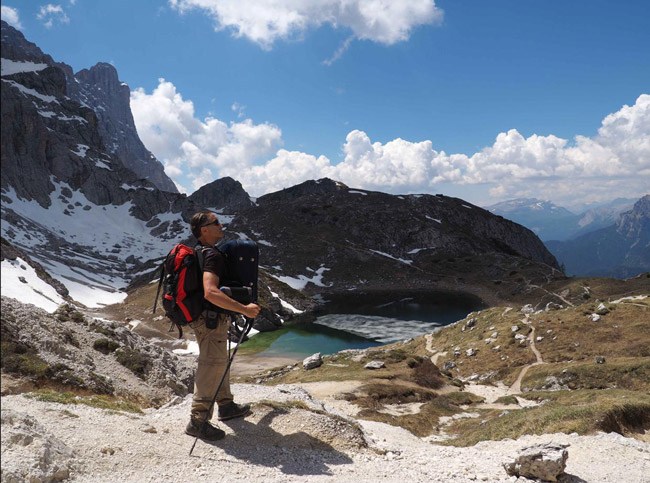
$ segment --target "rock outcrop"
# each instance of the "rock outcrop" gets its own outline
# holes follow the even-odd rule
[[[537,445],[524,448],[519,452],[519,456],[512,462],[503,465],[509,475],[518,476],[522,476],[528,478],[537,478],[543,481],[549,481],[553,482],[558,481],[558,477],[564,472],[568,456],[567,445],[547,444],[543,445]]]
[[[16,300],[2,297],[1,325],[3,345],[3,374],[10,374],[30,380],[36,387],[44,383],[57,384],[62,388],[90,391],[97,394],[116,395],[148,405],[162,404],[175,395],[184,396],[191,392],[193,387],[193,362],[181,358],[165,350],[117,323],[88,318],[69,305],[61,306],[54,315],[30,305],[22,304]]]

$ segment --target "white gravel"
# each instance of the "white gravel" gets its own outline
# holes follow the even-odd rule
[[[650,483],[650,444],[613,434],[585,436],[558,434],[523,437],[515,441],[483,442],[467,449],[431,444],[402,429],[381,423],[358,421],[363,432],[328,413],[317,413],[296,408],[285,412],[254,404],[254,413],[245,419],[219,424],[227,432],[226,439],[210,444],[199,440],[192,456],[187,455],[194,439],[183,433],[188,419],[191,396],[157,410],[147,410],[144,415],[127,415],[80,405],[46,403],[16,395],[2,397],[2,481],[46,481],[43,476],[69,472],[70,481],[81,482],[234,482],[340,481],[345,482],[428,482],[519,481],[505,473],[501,464],[514,458],[521,447],[548,442],[569,444],[569,455],[564,482]],[[297,400],[322,411],[326,407],[298,385],[271,386],[234,384],[233,391],[239,402],[256,402],[266,399],[280,402]]]

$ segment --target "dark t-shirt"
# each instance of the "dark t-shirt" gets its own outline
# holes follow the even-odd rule
[[[226,269],[225,261],[222,254],[218,250],[213,248],[209,248],[204,251],[204,272],[210,272],[215,274],[219,279],[220,284],[225,281]]]

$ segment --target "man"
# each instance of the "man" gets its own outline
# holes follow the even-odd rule
[[[204,420],[211,420],[213,411],[210,404],[228,364],[227,340],[228,336],[229,318],[226,314],[217,314],[216,328],[211,329],[206,326],[206,322],[210,325],[206,309],[200,317],[189,324],[195,333],[199,348],[198,366],[196,371],[193,401],[191,411],[191,419],[186,429],[187,434],[207,440],[214,441],[225,437],[224,431]],[[225,262],[222,255],[214,246],[224,236],[221,223],[213,212],[202,211],[193,215],[190,222],[192,233],[203,247],[207,247],[204,251],[203,286],[205,301],[227,310],[240,313],[250,318],[258,316],[260,307],[253,303],[244,305],[232,299],[219,290],[219,281],[225,277]],[[229,374],[227,374],[216,398],[218,406],[218,420],[226,420],[246,416],[250,411],[250,405],[241,405],[234,402],[230,389]]]

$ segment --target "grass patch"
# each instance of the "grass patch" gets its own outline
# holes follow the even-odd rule
[[[564,363],[550,364],[531,367],[522,383],[522,390],[543,390],[550,384],[556,383],[570,389],[610,389],[615,388],[639,391],[650,391],[650,358],[620,358],[622,359],[607,360],[605,364],[587,363],[578,363],[570,364]]]
[[[502,396],[496,399],[495,403],[499,404],[510,405],[517,405],[519,404],[517,398],[514,396],[509,395],[507,396]]]
[[[516,409],[506,412],[495,410],[484,412],[482,420],[466,419],[453,422],[448,431],[458,435],[447,443],[458,446],[471,446],[480,441],[491,440],[515,439],[525,434],[566,433],[588,434],[601,430],[616,428],[621,432],[643,429],[650,429],[650,396],[630,391],[616,390],[583,390],[528,393],[524,395],[527,398],[546,402],[538,407]]]
[[[448,393],[444,395],[444,396],[455,404],[460,405],[464,405],[479,404],[485,402],[485,398],[481,396],[476,395],[470,392],[460,391],[455,392]]]
[[[91,327],[92,330],[107,337],[115,338],[115,333],[114,331],[99,324],[92,324]]]
[[[35,349],[26,344],[16,341],[10,339],[1,341],[0,360],[1,360],[0,367],[7,373],[38,379],[44,378],[47,374],[49,366],[37,353]]]
[[[139,414],[144,414],[139,406],[133,403],[103,395],[97,395],[85,396],[77,395],[71,392],[58,392],[50,390],[40,390],[33,393],[25,394],[25,397],[32,398],[44,402],[48,402],[64,404],[80,404],[102,409]]]
[[[413,367],[412,380],[421,386],[432,389],[440,389],[445,383],[445,379],[437,366],[432,363],[430,359],[427,358],[420,361],[421,362]],[[409,360],[407,364],[410,368]]]
[[[96,340],[93,344],[93,348],[98,351],[104,354],[108,354],[116,351],[120,346],[117,342],[105,338],[101,338]]]
[[[131,371],[137,376],[144,380],[150,369],[151,363],[149,356],[137,350],[126,348],[115,350],[115,355],[118,362]]]
[[[441,395],[431,394],[431,399],[424,403],[417,414],[395,415],[380,412],[381,406],[375,409],[371,408],[363,409],[358,413],[357,417],[363,419],[381,422],[401,427],[420,437],[424,437],[439,429],[439,417],[452,415],[463,411],[457,404],[445,395]]]

